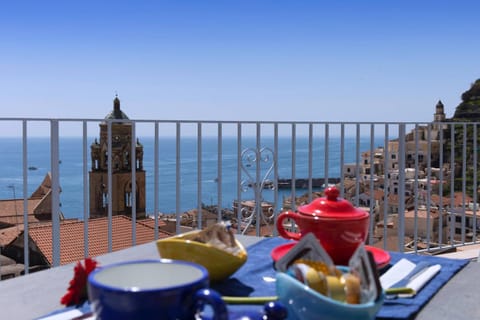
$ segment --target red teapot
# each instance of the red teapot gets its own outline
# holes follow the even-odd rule
[[[348,265],[348,261],[355,251],[359,244],[365,241],[368,235],[369,219],[369,212],[356,208],[348,201],[338,197],[339,193],[338,189],[334,187],[328,187],[325,191],[326,197],[316,198],[309,204],[298,207],[298,212],[288,211],[282,212],[278,217],[276,226],[280,236],[289,239],[298,240],[308,233],[313,233],[326,251],[337,265]],[[285,219],[293,220],[298,227],[299,232],[297,233],[286,230],[284,224]]]

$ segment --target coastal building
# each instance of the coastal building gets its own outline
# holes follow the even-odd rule
[[[51,177],[50,173],[47,173],[43,180],[34,192],[27,198],[27,215],[28,223],[31,224],[47,221],[51,221],[52,214],[51,205],[51,197],[52,193],[51,184]],[[15,197],[11,199],[0,200],[0,229],[16,226],[24,226],[24,199]],[[64,219],[63,215],[60,211],[60,220]],[[15,194],[15,187],[11,186]]]
[[[422,126],[417,126],[405,135],[404,139],[405,145],[405,171],[401,176],[399,169],[400,152],[398,139],[389,140],[386,147],[379,147],[372,151],[362,152],[360,163],[348,163],[343,166],[344,190],[346,198],[355,203],[372,208],[376,224],[376,228],[380,230],[377,234],[382,234],[384,229],[390,238],[395,238],[398,224],[398,217],[400,208],[404,208],[405,237],[413,237],[415,231],[420,238],[428,236],[446,240],[445,228],[447,221],[447,215],[445,210],[439,211],[433,195],[438,194],[440,187],[440,174],[444,184],[449,179],[451,172],[450,163],[443,163],[443,167],[439,169],[442,130],[446,130],[444,106],[440,100],[435,107],[433,122]],[[399,199],[400,185],[404,185],[405,203],[400,206]],[[371,204],[370,184],[373,183],[375,203]],[[415,201],[422,209],[414,213]],[[449,214],[450,219],[458,219]],[[431,212],[427,213],[426,208],[430,208]],[[404,177],[404,181],[400,181],[400,176]],[[450,202],[444,204],[450,207]],[[385,214],[389,216],[384,220]],[[455,204],[451,204],[453,209]],[[414,225],[417,229],[413,230]]]
[[[448,219],[448,223],[453,229],[453,235],[455,241],[475,241],[475,242],[479,240],[480,230],[478,220],[480,220],[480,203],[474,203],[470,197],[467,197],[466,202],[468,203],[464,209],[460,206],[447,210]]]
[[[438,167],[440,150],[440,132],[445,128],[445,124],[439,124],[435,122],[441,122],[446,120],[443,103],[440,100],[435,107],[434,122],[424,126],[419,126],[407,133],[405,137],[405,165],[407,169],[415,168],[415,164],[418,163],[419,171],[424,172],[428,165],[429,158],[431,163],[430,167]],[[399,139],[388,140],[387,153],[383,147],[376,148],[372,156],[370,151],[363,152],[359,170],[361,182],[369,182],[373,174],[373,181],[378,181],[382,175],[398,170],[399,166]],[[344,178],[348,179],[352,179],[356,178],[357,164],[348,163],[343,165]],[[411,174],[415,172],[409,169],[411,179],[415,178]],[[396,190],[395,185],[390,185],[391,189]]]
[[[416,210],[407,210],[404,216],[405,232],[405,236],[413,238],[416,236],[425,240],[429,237],[429,243],[438,243],[439,239],[447,240],[447,215],[445,211],[440,211],[436,208],[430,208],[429,212],[426,207],[422,206]]]
[[[103,217],[108,215],[108,205],[109,201],[108,166],[110,162],[112,166],[112,184],[111,188],[112,204],[112,215],[124,215],[131,216],[133,205],[135,200],[135,211],[138,218],[145,218],[146,191],[145,172],[143,168],[143,146],[138,139],[134,142],[132,142],[132,126],[126,114],[121,110],[119,97],[117,95],[113,101],[113,109],[105,118],[105,120],[118,120],[111,122],[111,155],[108,154],[108,126],[107,121],[100,123],[100,140],[95,139],[91,146],[91,169],[89,176],[90,217]],[[132,167],[135,172],[135,182],[132,181]],[[136,143],[133,149],[132,143]]]

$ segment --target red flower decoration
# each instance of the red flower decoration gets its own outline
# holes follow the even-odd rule
[[[77,305],[81,304],[87,300],[87,283],[88,275],[97,267],[97,263],[94,259],[90,258],[85,258],[84,265],[79,261],[74,268],[74,276],[72,280],[70,280],[69,285],[67,292],[61,299],[60,303],[67,306]]]

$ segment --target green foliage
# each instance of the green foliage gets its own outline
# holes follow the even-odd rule
[[[455,192],[463,190],[463,184],[465,180],[466,193],[472,196],[475,191],[473,184],[474,176],[473,163],[475,152],[477,156],[477,184],[480,183],[480,167],[478,167],[480,160],[479,147],[480,149],[480,125],[475,123],[465,125],[463,124],[450,124],[443,134],[445,140],[443,154],[443,163],[451,163],[451,152],[453,147],[454,160],[453,173],[455,178],[453,187]],[[465,91],[462,95],[462,102],[457,107],[451,122],[480,122],[480,79],[477,79],[471,86],[469,90]],[[464,161],[466,165],[465,172],[465,179],[463,177],[464,167],[463,169]],[[476,138],[477,148],[478,149],[474,150],[474,142]],[[477,126],[477,133],[475,138],[474,130]],[[451,133],[453,129],[453,142],[451,139]],[[466,141],[466,147],[464,151],[464,141]],[[448,193],[445,189],[443,193]]]
[[[473,99],[476,100],[480,99],[480,79],[477,79],[471,86],[471,88],[463,93],[461,97],[463,102],[468,102]]]
[[[453,116],[452,121],[466,121],[470,122],[474,121],[476,122],[480,121],[480,79],[478,79],[471,85],[470,89],[464,92],[461,97],[462,101],[457,107]]]

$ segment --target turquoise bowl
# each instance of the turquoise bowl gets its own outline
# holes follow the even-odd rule
[[[349,304],[334,300],[317,292],[286,273],[280,272],[276,272],[276,291],[280,302],[284,304],[288,311],[288,320],[316,320],[320,319],[325,320],[353,319],[358,320],[373,320],[383,303],[384,297],[383,293],[376,301],[362,304]]]

